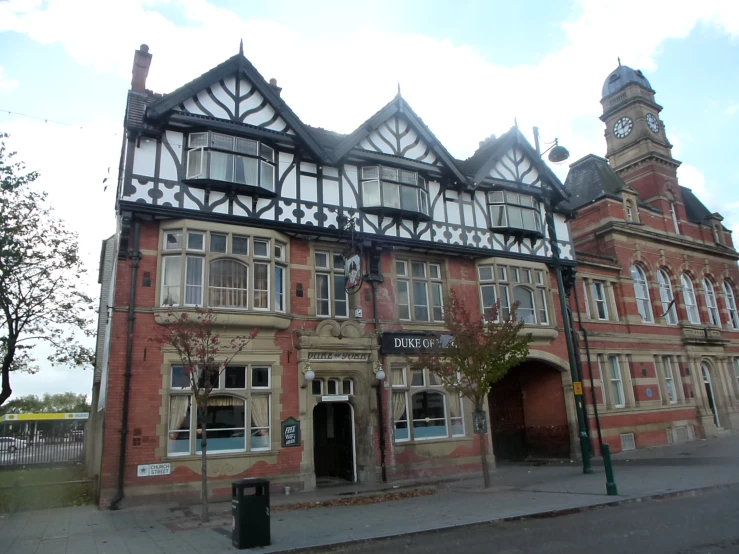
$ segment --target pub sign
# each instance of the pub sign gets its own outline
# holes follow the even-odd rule
[[[417,333],[409,332],[386,332],[381,335],[380,340],[381,352],[384,354],[411,354],[423,352],[430,352],[439,347],[446,348],[452,341],[452,335],[436,332],[427,332]]]

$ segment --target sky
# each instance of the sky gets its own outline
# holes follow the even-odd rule
[[[243,38],[245,54],[266,79],[277,78],[284,99],[305,123],[348,134],[395,96],[399,85],[404,97],[454,157],[463,159],[473,154],[484,138],[506,132],[516,121],[533,143],[531,128],[538,125],[543,141],[558,140],[570,150],[572,162],[590,153],[605,156],[604,126],[599,119],[602,83],[618,62],[643,71],[655,91],[674,157],[683,162],[678,172],[679,184],[692,188],[709,208],[725,216],[724,224],[739,236],[739,164],[733,163],[739,143],[739,2],[735,0],[467,0],[279,1],[261,2],[233,0],[0,0],[0,132],[10,133],[8,144],[30,168],[42,173],[36,185],[47,192],[57,214],[77,233],[89,274],[82,279],[87,292],[98,296],[97,274],[101,242],[115,230],[114,194],[122,137],[122,123],[135,49],[145,42],[153,55],[147,88],[166,94],[236,54]],[[39,374],[12,376],[14,395],[91,391],[92,371],[44,366]],[[552,167],[564,182],[567,164]]]

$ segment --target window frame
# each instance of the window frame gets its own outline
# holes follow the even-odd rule
[[[704,298],[709,318],[709,324],[721,328],[722,326],[714,286],[707,276],[704,276],[703,280]]]
[[[395,258],[395,274],[397,295],[396,300],[398,307],[398,319],[402,321],[422,322],[431,324],[444,322],[444,281],[443,277],[444,263],[434,260],[422,260],[411,258]],[[416,285],[423,285],[425,297],[425,303],[421,304],[418,297],[420,289]],[[401,288],[405,288],[407,297],[407,303],[402,303],[400,299]],[[414,275],[414,266],[423,266],[423,276]],[[418,318],[418,309],[426,309],[427,319]],[[404,306],[408,308],[408,318],[402,317],[401,310]],[[432,277],[431,267],[436,267],[438,271],[438,277]],[[434,290],[438,291],[439,303],[436,304]],[[404,269],[404,273],[400,274],[398,270],[401,265]]]
[[[218,386],[213,388],[210,398],[223,397],[235,399],[244,403],[244,449],[216,450],[208,450],[207,455],[243,455],[253,453],[261,453],[273,450],[273,414],[272,397],[274,393],[272,387],[272,366],[268,364],[243,362],[234,362],[227,367],[245,368],[245,388],[226,388],[226,368],[218,374]],[[197,448],[199,417],[194,395],[190,387],[186,388],[171,386],[175,367],[181,367],[180,363],[171,363],[169,374],[169,394],[165,395],[167,408],[167,438],[166,457],[177,458],[189,456],[198,456],[202,453]],[[187,430],[182,429],[176,430],[171,429],[171,403],[173,398],[189,398],[190,422]],[[267,397],[268,407],[268,426],[252,427],[252,406],[254,397]],[[188,444],[188,452],[176,452],[170,451],[170,434],[184,432],[189,433]],[[251,446],[253,429],[268,429],[269,447],[263,448],[256,448]],[[253,370],[268,368],[268,375],[269,387],[253,387]],[[209,427],[208,432],[216,429]]]
[[[228,186],[242,187],[258,193],[271,196],[275,195],[276,189],[279,152],[274,145],[268,144],[264,141],[215,131],[199,131],[188,133],[186,142],[185,169],[185,181],[203,181],[213,183],[223,183]],[[221,179],[212,176],[212,159],[214,153],[223,156],[231,156],[231,180],[225,178]],[[255,161],[256,184],[246,182],[246,173],[244,173],[244,183],[237,181],[236,176],[239,170],[237,163],[238,157]],[[256,153],[247,152],[238,149],[239,141],[256,144]],[[231,139],[232,144],[230,148],[215,144],[216,137],[225,137]],[[191,157],[196,155],[200,157],[198,171],[191,174]],[[194,139],[205,137],[205,144],[193,146]],[[271,180],[265,179],[265,167],[271,167]]]
[[[423,219],[430,219],[430,210],[428,180],[416,171],[383,165],[371,165],[360,167],[358,172],[361,185],[361,211],[376,211],[398,213],[408,217]],[[416,209],[404,206],[404,189],[411,189],[415,191]],[[397,206],[386,201],[386,188],[391,191],[393,186],[397,186]],[[368,188],[373,182],[377,188],[377,203],[368,202]],[[401,178],[406,173],[408,177],[413,176],[414,184]],[[395,179],[390,175],[395,171]],[[371,175],[374,169],[375,176]]]
[[[700,310],[699,310],[695,293],[695,289],[692,280],[688,274],[684,273],[681,276],[681,283],[683,295],[683,298],[689,323],[697,325],[701,324]],[[689,298],[692,302],[688,302]]]
[[[739,330],[739,311],[737,310],[736,299],[731,283],[726,278],[722,283],[724,291],[724,299],[728,315],[728,322],[731,329]]]
[[[518,288],[525,290],[531,297],[533,309],[533,322],[523,322],[527,326],[549,326],[553,325],[548,307],[550,300],[547,275],[545,270],[534,267],[512,265],[507,263],[499,264],[496,260],[488,263],[482,263],[476,266],[476,274],[478,282],[478,293],[483,319],[488,317],[491,306],[486,305],[485,296],[492,294],[494,303],[500,300],[500,313],[493,322],[497,323],[501,321],[500,315],[507,319],[510,312],[511,303],[515,301],[515,293]],[[541,273],[541,280],[536,276]]]
[[[654,317],[649,289],[649,284],[644,269],[638,264],[631,265],[631,275],[633,283],[633,288],[638,312],[641,318],[641,323],[654,323]],[[645,294],[643,298],[639,296],[639,288],[640,286]],[[646,313],[642,313],[643,309]]]
[[[591,284],[594,305],[597,319],[603,321],[609,320],[608,300],[606,291],[605,282],[601,281],[592,281]],[[602,306],[603,316],[601,316],[601,308]]]
[[[662,268],[657,271],[657,279],[659,287],[661,305],[665,321],[669,325],[676,325],[678,321],[672,289],[670,276],[664,268]]]
[[[284,292],[287,286],[286,242],[273,237],[266,237],[245,233],[243,229],[234,230],[210,229],[206,230],[196,227],[189,227],[187,223],[180,227],[162,229],[160,235],[161,242],[158,255],[159,263],[158,308],[189,308],[199,306],[221,311],[268,313],[286,313],[288,299]],[[240,284],[234,273],[228,275],[212,272],[218,262],[231,262],[243,266],[246,289],[239,286],[223,287],[212,281],[214,275],[221,275],[222,281],[234,284]],[[267,268],[267,308],[255,308],[254,295],[258,292],[255,288],[255,268],[257,264],[265,264]],[[282,259],[277,260],[272,256],[254,256],[254,240],[267,242],[267,254],[273,252],[273,248],[277,243],[283,247]],[[283,279],[283,310],[279,310],[272,304],[278,267],[281,268]],[[200,284],[188,284],[188,274],[189,264],[196,259],[201,263],[200,276]],[[233,241],[234,237],[247,240],[247,254],[233,254]],[[223,295],[246,301],[240,305],[224,305],[223,297],[217,304],[215,294],[220,290]],[[202,249],[189,249],[187,238],[193,234],[203,235]],[[186,302],[189,288],[199,286],[199,302]],[[185,240],[180,240],[180,249],[167,243],[167,236],[180,235]],[[219,248],[213,249],[213,237],[224,237],[225,252]]]
[[[671,215],[672,222],[673,224],[675,233],[679,235],[680,231],[675,207],[675,202],[673,201],[669,201],[669,207]]]
[[[609,387],[611,390],[611,402],[613,408],[624,408],[626,405],[626,399],[625,390],[623,382],[623,374],[621,370],[619,355],[608,355],[607,360],[609,371]],[[620,402],[616,403],[613,395],[617,391],[620,397]],[[615,361],[615,365],[616,366],[611,362]]]
[[[489,229],[494,230],[506,230],[513,233],[543,237],[544,229],[541,218],[541,209],[540,202],[534,195],[504,190],[488,191],[486,196],[487,210],[487,215],[489,222]],[[511,209],[520,211],[519,218],[521,222],[520,226],[512,224]],[[524,212],[533,217],[533,228],[526,227],[524,220]],[[501,215],[504,215],[505,221],[501,223]],[[531,200],[523,201],[523,197]],[[494,214],[494,208],[497,213]]]
[[[675,379],[670,356],[662,356],[663,376],[665,383],[665,388],[668,404],[678,404],[678,399],[677,384]]]
[[[336,298],[336,282],[344,280],[344,267],[338,268],[336,262],[337,257],[343,258],[343,253],[338,252],[330,249],[316,248],[313,253],[314,268],[315,298],[315,313],[317,318],[326,319],[330,318],[339,319],[348,319],[350,315],[349,295],[344,286],[340,287],[344,292],[343,300]],[[319,277],[326,277],[328,298],[319,297]],[[346,305],[346,311],[345,315],[337,315],[337,300]],[[327,266],[318,266],[317,259],[318,255],[326,255]],[[327,302],[328,308],[328,313],[319,313],[319,302]]]

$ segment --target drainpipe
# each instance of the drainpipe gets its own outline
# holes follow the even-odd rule
[[[387,482],[386,461],[385,427],[384,423],[383,390],[383,382],[377,380],[376,387],[376,392],[378,411],[379,439],[379,443],[381,459],[381,468],[382,482]],[[373,310],[374,330],[376,335],[379,328],[379,319],[377,309],[377,283],[382,281],[382,277],[371,273],[371,264],[371,260],[367,260],[370,262],[368,265],[369,272],[368,279],[371,285]],[[386,375],[390,373],[386,372]]]
[[[136,287],[138,266],[141,256],[139,248],[140,222],[135,219],[134,224],[132,249],[127,253],[131,260],[131,279],[128,312],[128,321],[124,383],[124,391],[121,424],[117,488],[117,492],[108,509],[117,510],[124,496],[124,477],[128,427],[128,419],[130,392],[130,385],[132,374],[132,361],[133,339],[135,316]]]

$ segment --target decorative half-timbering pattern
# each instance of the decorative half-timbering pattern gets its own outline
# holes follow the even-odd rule
[[[519,147],[514,147],[507,152],[493,167],[489,173],[489,177],[508,181],[512,181],[533,186],[541,186],[541,182],[539,173],[532,163],[528,156]]]
[[[533,239],[510,236],[490,230],[485,192],[481,190],[463,192],[446,187],[436,180],[427,182],[430,221],[419,221],[396,216],[364,213],[361,208],[360,168],[356,165],[324,166],[302,159],[297,152],[277,152],[277,174],[276,197],[270,198],[252,196],[235,185],[227,192],[209,189],[204,186],[182,183],[185,175],[183,148],[186,137],[183,133],[167,131],[160,141],[149,139],[128,143],[132,151],[132,176],[124,183],[121,200],[165,208],[176,208],[233,217],[252,218],[276,224],[295,224],[331,229],[338,228],[337,220],[342,214],[357,217],[357,230],[367,234],[446,245],[485,249],[530,256],[549,256],[550,252],[546,237]],[[569,230],[563,215],[554,214],[563,259],[572,259]],[[525,174],[525,169],[519,174],[526,180],[533,170]]]
[[[190,114],[198,115],[247,124],[280,132],[292,133],[288,126],[275,110],[250,82],[243,78],[230,77],[219,81],[179,105],[180,111]]]
[[[429,164],[438,164],[437,159],[430,146],[423,141],[403,117],[393,116],[382,124],[359,144],[360,148],[365,150],[402,157]]]

